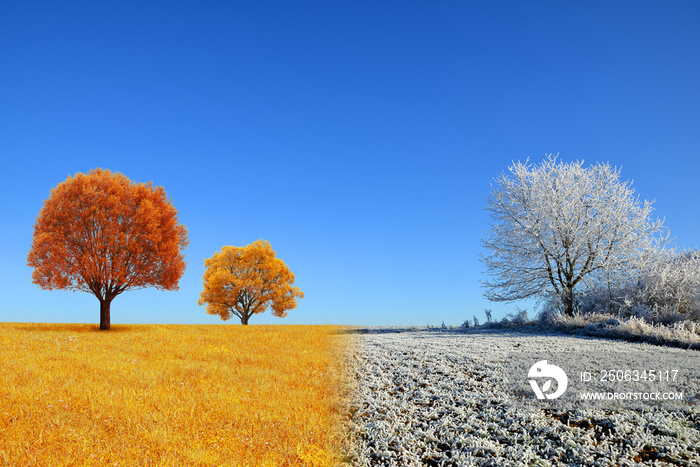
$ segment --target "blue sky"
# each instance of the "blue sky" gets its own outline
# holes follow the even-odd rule
[[[45,322],[99,322],[98,299],[86,293],[41,290],[31,283],[31,270],[26,264],[34,220],[51,189],[70,175],[99,167],[121,172],[134,180],[164,186],[189,230],[188,267],[177,292],[127,291],[112,302],[112,323],[221,323],[197,305],[205,260],[223,245],[243,245],[266,238],[295,275],[306,297],[283,321],[268,314],[254,316],[250,323],[403,325],[458,324],[490,307],[497,318],[514,309],[512,304],[491,304],[482,297],[481,237],[489,222],[484,207],[490,184],[515,159],[541,161],[546,153],[559,153],[563,160],[607,161],[619,167],[643,199],[656,199],[656,215],[664,217],[678,248],[699,247],[700,96],[700,2],[647,2],[375,1],[238,2],[3,2],[0,18],[0,262],[0,321]]]

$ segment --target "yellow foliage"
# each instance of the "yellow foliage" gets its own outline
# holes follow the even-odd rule
[[[259,240],[244,247],[225,246],[210,258],[205,260],[206,271],[203,277],[204,290],[200,294],[199,305],[206,305],[208,314],[219,315],[222,320],[230,319],[233,315],[238,316],[243,324],[247,324],[250,317],[254,314],[261,313],[271,306],[273,315],[282,318],[287,316],[287,311],[297,306],[296,298],[304,298],[303,292],[293,285],[295,277],[281,259],[277,258],[268,241]]]
[[[337,345],[345,339],[334,326],[238,326],[114,325],[110,333],[99,332],[97,325],[75,324],[0,324],[0,466],[325,466],[337,463],[344,439],[341,432],[342,400],[342,376]]]

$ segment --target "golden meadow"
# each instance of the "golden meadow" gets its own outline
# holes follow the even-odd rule
[[[0,465],[25,466],[319,466],[338,464],[345,439],[341,429],[345,393],[340,348],[350,343],[334,326],[113,325],[110,332],[99,331],[96,324],[34,324],[0,323]]]

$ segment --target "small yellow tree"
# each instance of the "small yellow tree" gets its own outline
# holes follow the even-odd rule
[[[270,305],[273,315],[282,318],[287,316],[286,311],[295,308],[297,304],[296,298],[304,298],[303,292],[293,285],[295,277],[282,260],[275,257],[275,253],[268,241],[259,240],[244,247],[225,246],[210,258],[205,260],[206,269],[203,278],[203,290],[200,295],[199,306],[206,305],[206,313],[219,316],[223,320],[228,320],[234,315],[240,318],[242,324],[247,325],[252,314],[263,313]]]

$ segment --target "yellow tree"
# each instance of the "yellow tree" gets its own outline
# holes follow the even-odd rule
[[[113,299],[126,290],[153,286],[165,290],[176,290],[186,267],[183,250],[188,244],[187,231],[184,225],[178,223],[177,212],[162,187],[154,187],[151,182],[138,185],[122,174],[96,168],[87,174],[79,173],[56,186],[42,207],[34,226],[33,242],[28,257],[28,265],[34,268],[32,282],[45,289],[63,289],[90,292],[100,301],[100,330],[110,330],[110,306]]]
[[[270,306],[273,315],[282,318],[287,316],[287,311],[297,307],[297,298],[304,298],[303,292],[293,285],[295,277],[281,259],[277,258],[269,242],[265,240],[259,240],[244,247],[225,246],[210,258],[205,260],[206,269],[203,278],[203,290],[198,301],[199,305],[206,305],[207,314],[217,315],[223,320],[228,320],[234,315],[240,318],[242,324],[246,325],[253,314],[262,313]]]

